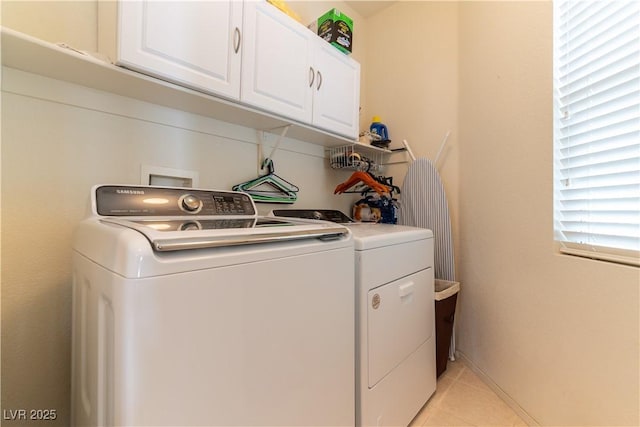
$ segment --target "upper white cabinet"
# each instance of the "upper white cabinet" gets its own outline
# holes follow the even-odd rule
[[[278,113],[299,121],[310,123],[312,119],[312,97],[311,82],[314,75],[311,69],[312,41],[315,35],[305,27],[299,24],[267,2],[246,1],[244,11],[244,31],[241,100],[246,103],[269,111]]]
[[[360,72],[360,64],[353,60],[319,37],[315,37],[314,61],[313,61],[316,74],[314,85],[313,124],[325,129],[357,139],[359,131]]]
[[[99,50],[108,55],[116,64],[186,86],[234,99],[239,99],[240,87],[242,3],[235,1],[167,1],[138,0],[134,1],[99,1]]]
[[[301,25],[266,2],[246,1],[244,11],[244,32],[241,101],[259,108],[287,116],[357,140],[360,82],[360,65]]]
[[[360,65],[317,36],[311,31],[264,0],[168,1],[158,0],[99,1],[99,49],[118,65],[210,94],[238,102],[242,106],[279,116],[349,138],[353,141],[357,140],[360,84]]]

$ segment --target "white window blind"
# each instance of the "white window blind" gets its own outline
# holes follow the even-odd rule
[[[555,239],[560,241],[562,252],[636,265],[640,265],[640,0],[624,1],[554,0],[554,217]]]

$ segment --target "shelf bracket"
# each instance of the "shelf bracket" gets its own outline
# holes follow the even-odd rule
[[[432,163],[437,169],[439,169],[438,164],[441,158],[443,151],[447,144],[448,139],[451,133],[450,129],[445,135],[440,145],[435,158]],[[408,141],[403,139],[403,145],[410,157],[412,162],[416,160],[416,158],[409,145]]]
[[[433,163],[436,168],[442,153],[445,146],[450,135],[451,131],[449,130],[444,137],[442,141],[438,151],[435,158],[434,163]]]
[[[272,158],[279,145],[286,135],[287,132],[292,125],[290,124],[279,127],[270,129],[265,129],[258,131],[258,174],[263,173],[267,160]],[[268,156],[264,157],[264,142],[266,133],[275,133],[276,130],[281,130],[277,137],[276,143],[272,148]]]
[[[403,142],[404,147],[409,155],[409,156],[413,162],[414,160],[415,162],[416,158],[411,149],[407,140],[405,139],[401,142]]]

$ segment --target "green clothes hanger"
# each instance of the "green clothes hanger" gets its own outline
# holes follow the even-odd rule
[[[270,203],[294,203],[297,199],[297,193],[300,189],[293,184],[275,174],[274,164],[270,158],[266,158],[262,164],[262,169],[266,168],[268,173],[251,180],[235,185],[231,188],[235,191],[240,191],[249,195],[255,202]]]

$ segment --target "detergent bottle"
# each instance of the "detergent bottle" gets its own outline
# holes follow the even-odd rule
[[[372,135],[378,135],[381,141],[385,141],[389,140],[389,137],[387,127],[381,122],[381,118],[379,116],[375,116],[372,118],[372,122],[370,126],[370,131]]]

